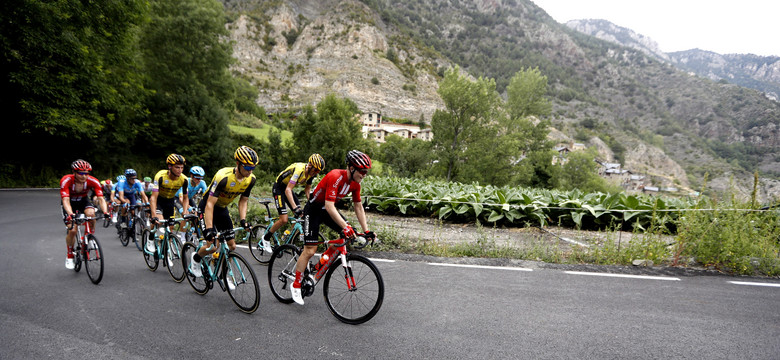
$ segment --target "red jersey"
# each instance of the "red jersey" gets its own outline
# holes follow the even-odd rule
[[[81,185],[77,185],[74,173],[62,177],[60,184],[60,194],[62,198],[69,197],[71,201],[79,201],[88,196],[90,189],[98,196],[103,197],[103,191],[100,182],[94,177],[88,174],[85,184]]]
[[[361,202],[360,191],[361,188],[359,183],[354,181],[349,181],[349,174],[347,170],[343,169],[334,169],[327,174],[317,185],[312,196],[312,202],[323,204],[327,201],[337,202],[351,192],[352,196],[353,202]]]

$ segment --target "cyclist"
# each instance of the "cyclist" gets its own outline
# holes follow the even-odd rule
[[[319,228],[323,223],[342,235],[347,240],[354,238],[356,234],[353,228],[347,223],[335,206],[336,202],[351,192],[355,214],[367,238],[371,239],[375,237],[374,233],[369,230],[360,195],[360,183],[372,167],[372,162],[369,156],[357,150],[350,150],[346,157],[346,169],[335,169],[330,171],[318,184],[304,209],[304,248],[296,264],[295,280],[291,288],[292,299],[300,305],[304,304],[301,292],[301,283],[303,279],[303,274],[310,259],[315,253],[319,242],[318,238]]]
[[[185,162],[185,158],[181,155],[173,153],[166,158],[166,162],[168,169],[163,169],[157,172],[154,178],[154,183],[155,187],[149,200],[152,217],[151,221],[163,220],[174,216],[174,207],[178,210],[181,215],[188,215],[188,210],[182,206],[184,199],[187,195],[188,181],[186,177],[182,175]],[[147,251],[154,252],[155,248],[154,241],[147,241]],[[180,188],[182,191],[182,195],[178,197],[175,195]]]
[[[188,196],[189,200],[188,202],[190,207],[197,207],[196,197],[203,194],[207,191],[208,187],[203,179],[205,175],[205,171],[202,167],[198,166],[193,166],[190,170],[190,181],[188,187]],[[181,190],[176,194],[181,196]]]
[[[148,198],[149,197],[150,197],[154,188],[154,183],[152,182],[152,178],[147,176],[143,178],[143,182],[144,192]]]
[[[143,187],[140,182],[137,181],[137,172],[133,169],[125,169],[125,181],[118,183],[115,191],[118,195],[118,199],[122,207],[121,213],[127,220],[127,207],[138,203],[139,199],[136,198],[136,194],[140,194],[142,202],[147,204],[148,199],[143,191]],[[125,226],[127,224],[123,222],[121,226]]]
[[[94,177],[88,174],[93,170],[91,166],[86,160],[78,159],[71,164],[72,174],[65,175],[61,178],[60,183],[61,207],[64,221],[67,227],[72,222],[76,211],[80,211],[88,217],[93,217],[95,214],[95,208],[90,195],[90,190],[95,195],[103,214],[107,217],[107,208],[100,182]],[[66,237],[66,243],[67,249],[65,267],[68,269],[75,269],[73,247],[76,240],[77,230],[75,226],[68,229]],[[91,219],[90,223],[94,227],[95,221]]]
[[[220,170],[215,174],[209,187],[208,195],[201,200],[199,207],[203,215],[204,237],[207,243],[196,252],[192,254],[190,261],[190,272],[197,277],[202,277],[200,262],[203,257],[217,250],[215,245],[211,250],[207,250],[214,242],[217,230],[222,231],[234,228],[227,206],[239,195],[238,209],[241,226],[248,231],[252,228],[246,220],[248,201],[252,189],[256,182],[256,177],[252,172],[259,162],[258,154],[248,146],[240,146],[234,153],[236,168],[227,167]],[[230,237],[227,240],[230,251],[234,251],[236,247],[234,238]],[[234,288],[234,284],[228,282],[228,286]]]
[[[264,240],[263,245],[267,251],[271,251],[269,242],[275,231],[288,223],[287,206],[291,209],[296,217],[300,218],[303,212],[298,196],[292,191],[296,184],[305,183],[304,193],[308,201],[313,180],[323,169],[325,165],[325,161],[321,155],[315,153],[310,156],[307,163],[294,163],[289,166],[279,174],[272,188],[272,192],[279,217],[275,223],[269,228],[264,236]]]

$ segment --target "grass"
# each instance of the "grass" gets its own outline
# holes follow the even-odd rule
[[[270,131],[273,127],[268,125],[264,125],[260,128],[253,128],[235,125],[229,125],[230,130],[237,133],[242,134],[246,134],[251,135],[259,139],[263,140],[267,140]],[[281,134],[282,142],[292,138],[292,132],[286,130],[282,130]]]

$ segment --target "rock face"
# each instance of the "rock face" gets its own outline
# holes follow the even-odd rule
[[[665,61],[670,61],[669,56],[661,50],[657,43],[651,38],[635,32],[631,30],[614,24],[606,20],[594,19],[589,19],[585,20],[574,20],[568,21],[565,25],[570,28],[589,35],[594,36],[600,39],[619,44],[638,50],[649,56]]]
[[[234,69],[252,80],[261,91],[256,103],[272,111],[296,105],[315,104],[331,92],[353,100],[363,112],[380,112],[384,117],[405,118],[416,121],[422,118],[429,122],[436,109],[445,108],[437,92],[437,80],[432,72],[431,59],[420,55],[414,47],[407,46],[401,47],[389,40],[386,32],[371,24],[381,21],[372,19],[373,13],[361,3],[349,1],[330,1],[331,7],[325,6],[320,9],[308,9],[308,17],[285,5],[269,12],[267,22],[260,22],[243,14],[229,26],[237,62]],[[439,59],[437,65],[448,66],[447,60]],[[349,16],[360,16],[361,22]],[[388,53],[394,54],[394,59],[388,59]],[[298,34],[294,39],[289,33]]]

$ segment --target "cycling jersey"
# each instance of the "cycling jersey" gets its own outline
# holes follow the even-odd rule
[[[361,188],[360,183],[349,180],[349,172],[345,169],[334,169],[327,174],[318,184],[310,198],[310,202],[323,205],[328,201],[336,202],[346,196],[347,194],[352,193],[352,202],[361,202],[360,191]]]
[[[216,207],[227,207],[234,199],[240,195],[249,197],[256,180],[255,174],[251,174],[239,182],[236,177],[235,172],[235,168],[228,167],[220,170],[216,173],[209,188],[209,196],[219,197],[215,205]]]
[[[309,176],[306,171],[306,163],[293,163],[280,173],[276,178],[276,182],[282,184],[287,185],[291,182],[294,184],[305,183],[310,185],[316,176],[316,175]]]
[[[143,188],[144,186],[144,192],[145,192],[147,196],[151,196],[152,193],[155,188],[156,188],[153,182],[148,182],[150,183],[144,183]]]
[[[198,184],[193,186],[191,181],[188,182],[188,195],[189,199],[192,199],[199,193],[205,194],[208,189],[208,187],[205,182],[206,181],[201,180]],[[177,190],[176,196],[177,196],[181,195],[182,191],[180,188],[178,192]]]
[[[173,199],[179,189],[186,193],[188,185],[188,182],[186,176],[182,175],[177,178],[179,179],[173,180],[168,174],[169,170],[162,169],[154,176],[154,183],[156,188],[151,191],[158,192],[158,198]]]
[[[143,186],[137,180],[131,185],[125,181],[122,181],[117,184],[117,187],[115,191],[117,198],[120,191],[121,191],[126,199],[130,201],[130,204],[135,204],[137,201],[136,196],[137,192],[139,195],[143,190]]]
[[[72,202],[80,201],[84,198],[89,198],[89,190],[93,191],[95,196],[103,196],[102,188],[98,179],[90,175],[88,175],[84,184],[77,184],[74,173],[62,177],[60,183],[60,192],[61,198],[69,197]]]

